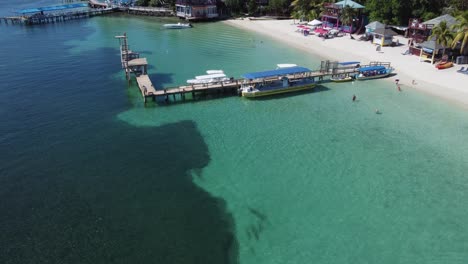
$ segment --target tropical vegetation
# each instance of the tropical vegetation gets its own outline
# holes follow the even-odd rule
[[[443,50],[442,55],[445,55],[445,51],[446,47],[449,47],[452,43],[454,35],[452,30],[448,27],[446,21],[442,21],[439,25],[435,26],[432,30],[432,34],[428,37],[429,40],[433,39],[439,44],[443,46]]]
[[[456,47],[460,41],[461,43],[461,53],[463,54],[466,48],[468,48],[468,10],[458,16],[457,19],[458,23],[453,26],[452,28],[455,32],[455,36],[452,43],[452,48],[456,48]]]

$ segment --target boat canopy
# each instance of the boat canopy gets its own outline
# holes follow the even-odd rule
[[[359,72],[375,71],[384,70],[387,68],[383,66],[368,66],[370,67],[365,67],[359,68]]]
[[[294,67],[284,68],[279,69],[260,72],[247,73],[242,75],[243,78],[248,79],[258,79],[271,77],[278,76],[288,75],[301,73],[310,72],[311,70],[307,68],[298,66]]]
[[[358,64],[361,62],[355,61],[351,61],[347,62],[343,62],[337,63],[340,65],[349,65]]]

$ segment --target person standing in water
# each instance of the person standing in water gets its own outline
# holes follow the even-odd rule
[[[352,100],[353,102],[356,101],[356,95],[353,95]]]

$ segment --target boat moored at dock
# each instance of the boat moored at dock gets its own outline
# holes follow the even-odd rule
[[[247,73],[242,76],[244,78],[244,82],[239,90],[240,93],[243,97],[252,98],[273,95],[312,89],[316,85],[314,80],[307,73],[311,73],[311,70],[304,67],[297,66],[295,67],[288,67],[279,69],[260,72]]]
[[[288,68],[292,67],[296,67],[299,65],[293,64],[289,64],[289,63],[287,64],[277,64],[277,69]]]
[[[348,75],[343,75],[343,74],[341,75],[333,75],[330,77],[330,81],[335,82],[344,82],[353,81],[354,79],[354,78]]]
[[[355,76],[356,80],[364,80],[380,78],[386,77],[391,74],[393,70],[390,66],[386,67],[384,66],[378,65],[376,66],[362,67],[358,69],[359,73]]]
[[[192,28],[193,26],[189,23],[180,23],[180,22],[176,24],[164,24],[164,28],[169,29],[179,29]]]
[[[189,84],[206,84],[221,83],[226,82],[230,80],[223,71],[214,70],[210,70],[206,72],[219,72],[205,75],[196,76],[194,77],[196,78],[187,80],[188,85]]]

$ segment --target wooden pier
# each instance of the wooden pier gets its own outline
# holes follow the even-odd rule
[[[167,102],[171,96],[175,102],[179,98],[184,101],[187,94],[191,94],[194,99],[197,94],[218,93],[226,94],[228,91],[235,95],[241,87],[245,79],[236,79],[232,78],[228,81],[214,83],[186,85],[157,90],[152,83],[147,73],[147,69],[148,63],[146,58],[140,58],[138,53],[131,51],[128,46],[128,41],[126,33],[120,36],[114,36],[119,39],[121,59],[121,65],[125,72],[126,78],[129,82],[134,74],[145,104],[149,98],[154,101],[158,98],[164,98]],[[381,66],[390,67],[390,62],[372,62],[366,65],[354,66],[339,66],[338,62],[330,61],[321,61],[320,70],[287,76],[290,80],[310,78],[319,82],[324,80],[324,78],[339,75],[344,75],[348,76],[358,74],[359,67],[376,66]],[[249,80],[249,84],[259,83],[270,80],[266,79],[264,80]],[[277,78],[271,78],[271,80],[277,80]]]
[[[132,15],[155,16],[161,17],[162,16],[174,16],[175,14],[172,9],[156,7],[129,7],[113,5],[108,4],[94,0],[88,0],[88,6],[92,9],[88,10],[84,10],[65,12],[58,13],[56,12],[39,12],[32,14],[24,14],[20,16],[16,16],[0,17],[0,24],[16,24],[33,25],[54,23],[86,18],[117,12],[124,12]]]
[[[112,9],[94,9],[96,10],[80,11],[61,13],[53,13],[47,14],[37,13],[33,15],[27,16],[20,16],[0,17],[0,23],[3,22],[6,24],[18,24],[33,25],[55,23],[73,20],[87,18],[112,13],[115,11]]]

